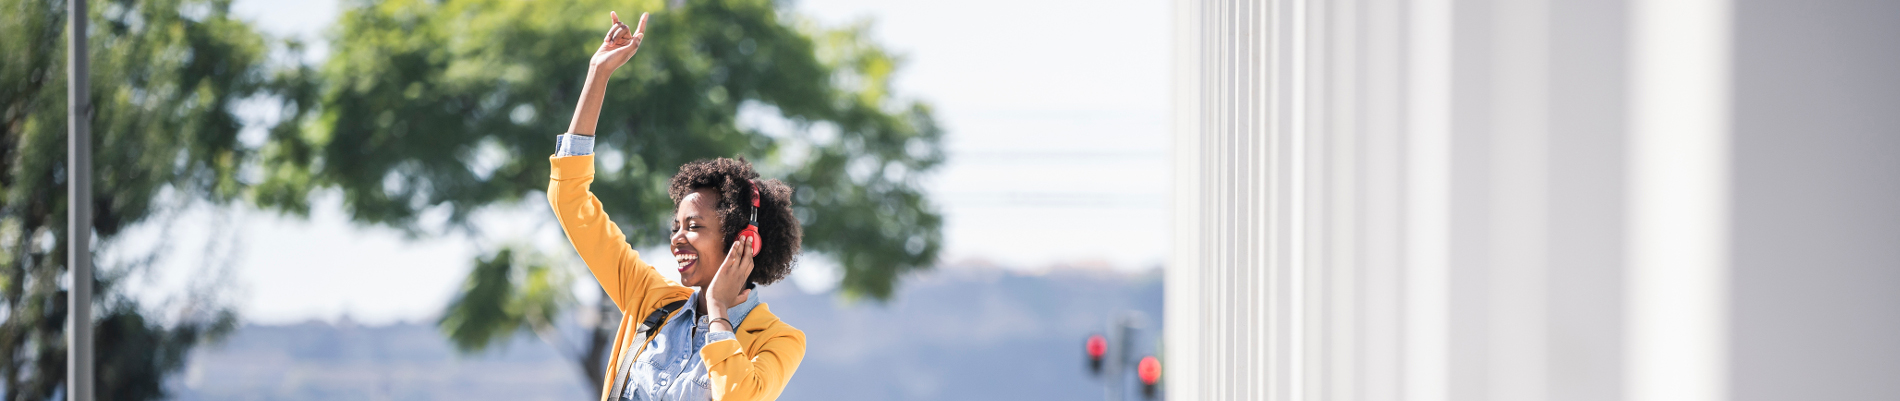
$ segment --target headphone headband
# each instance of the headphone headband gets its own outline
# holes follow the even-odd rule
[[[751,196],[752,209],[750,215],[749,225],[738,235],[742,238],[751,238],[750,249],[755,255],[762,245],[762,240],[758,233],[758,210],[760,207],[760,193],[757,180],[748,180],[751,185],[752,198]],[[755,284],[748,280],[746,287],[748,289],[754,288]]]
[[[760,207],[760,192],[758,188],[758,184],[756,180],[748,180],[751,184],[751,191],[752,195],[751,200],[752,208],[749,221],[752,226],[758,226],[758,210]]]

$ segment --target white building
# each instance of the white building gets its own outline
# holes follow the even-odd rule
[[[1165,364],[1167,397],[1177,400],[1655,400],[1900,400],[1900,0],[1260,0],[1177,1],[1174,8],[1176,128],[1173,260],[1167,274]]]

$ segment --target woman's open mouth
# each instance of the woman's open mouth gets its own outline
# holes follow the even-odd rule
[[[679,266],[679,272],[683,274],[696,265],[698,258],[696,254],[690,253],[682,253],[677,251],[674,255]]]

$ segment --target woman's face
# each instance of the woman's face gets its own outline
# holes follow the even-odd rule
[[[677,206],[673,224],[674,230],[670,239],[670,248],[679,265],[681,285],[703,288],[712,281],[728,250],[723,245],[722,221],[716,209],[720,194],[711,188],[702,188],[683,197]]]

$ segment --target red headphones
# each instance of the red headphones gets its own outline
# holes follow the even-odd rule
[[[758,210],[760,207],[760,197],[758,188],[758,184],[756,180],[750,180],[752,196],[751,199],[752,208],[748,225],[746,228],[739,232],[737,238],[743,239],[746,238],[751,238],[750,249],[755,255],[760,248],[762,244],[761,238],[758,232]]]

